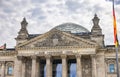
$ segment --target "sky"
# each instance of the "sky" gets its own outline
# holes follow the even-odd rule
[[[102,31],[105,36],[105,45],[112,45],[114,44],[113,39],[113,27],[112,8],[112,4],[111,0],[0,0],[0,45],[2,45],[5,43],[7,44],[7,48],[11,48],[15,47],[16,43],[15,37],[16,38],[21,27],[21,25],[20,23],[24,17],[25,17],[28,23],[27,29],[28,29],[29,34],[42,34],[50,30],[56,26],[60,24],[70,22],[78,24],[86,28],[87,28],[90,32],[93,25],[92,20],[94,16],[95,12],[97,14],[100,20],[100,22],[99,24],[102,29]],[[120,0],[116,0],[115,7],[116,18],[118,31],[118,38],[120,41]]]

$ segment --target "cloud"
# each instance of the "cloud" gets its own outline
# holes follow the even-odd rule
[[[104,35],[105,33],[105,44],[113,44],[113,30],[112,9],[112,5],[110,1],[102,0],[97,0],[99,1],[93,0],[0,0],[0,37],[1,35],[0,41],[0,45],[7,43],[7,47],[14,47],[16,41],[13,39],[16,37],[19,30],[21,26],[20,27],[20,23],[25,16],[28,22],[28,29],[29,33],[34,34],[44,33],[48,31],[54,27],[60,24],[67,22],[71,22],[79,24],[86,28],[90,31],[93,24],[92,23],[92,19],[95,13],[97,13],[99,18],[100,18],[100,25]],[[115,7],[116,17],[117,21],[117,25],[120,25],[120,22],[118,22],[120,19],[120,12],[119,8],[120,6],[119,4],[120,0],[115,0],[117,1],[117,5]],[[118,31],[118,37],[120,41],[119,35],[120,37],[120,31],[119,29]],[[118,26],[118,29],[120,28],[120,26]]]
[[[114,2],[116,5],[120,5],[120,0],[114,0]],[[108,1],[113,2],[113,0],[105,0]]]
[[[81,4],[77,1],[71,0],[67,0],[65,3],[69,11],[70,9],[70,12],[74,12],[75,11],[81,7]]]
[[[33,0],[30,2],[35,3],[44,3],[48,0]]]

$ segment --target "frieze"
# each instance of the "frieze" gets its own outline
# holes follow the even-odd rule
[[[26,57],[35,56],[33,55],[38,56],[44,56],[49,55],[54,56],[67,55],[82,55],[78,52],[70,51],[41,51],[43,52],[39,51],[41,52],[38,51],[34,53],[32,53],[28,55],[28,53],[24,53],[18,54],[20,56],[16,56],[20,59],[22,59],[25,55]]]
[[[33,47],[33,48],[31,47],[27,47],[17,48],[17,50],[42,50],[55,49],[66,49],[70,48],[68,49],[79,48],[77,49],[82,48],[96,48],[93,46],[55,46],[53,47]]]

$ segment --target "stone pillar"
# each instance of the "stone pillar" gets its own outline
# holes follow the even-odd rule
[[[77,71],[76,75],[77,73],[77,77],[82,77],[82,70],[81,59],[81,55],[76,55],[76,63],[77,61],[76,66],[76,73]]]
[[[38,58],[36,62],[37,63],[36,66],[37,70],[36,68],[36,77],[40,77],[41,76],[40,69],[40,60]]]
[[[92,77],[97,77],[97,73],[96,70],[97,72],[96,67],[96,55],[91,55],[92,63]]]
[[[37,57],[35,56],[30,57],[32,58],[32,70],[31,74],[32,72],[31,77],[36,77],[37,72],[36,74],[36,72],[37,68],[36,70],[37,60],[36,61]]]
[[[25,77],[25,70],[26,72],[25,66],[26,58],[23,58],[22,65],[22,77]]]
[[[61,56],[62,60],[62,77],[68,77],[68,73],[67,62],[67,56],[65,55],[63,55]]]
[[[5,77],[5,62],[3,61],[0,63],[2,64],[1,69],[1,77]]]
[[[16,57],[15,58],[14,71],[14,77],[21,77],[22,75],[22,56],[18,56]]]
[[[46,77],[52,77],[52,65],[51,56],[50,55],[46,55]]]

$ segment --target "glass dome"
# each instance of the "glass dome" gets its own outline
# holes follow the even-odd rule
[[[55,27],[54,29],[61,30],[59,31],[64,31],[74,33],[89,33],[89,31],[85,28],[77,24],[71,23],[63,23],[65,24],[61,24]]]

